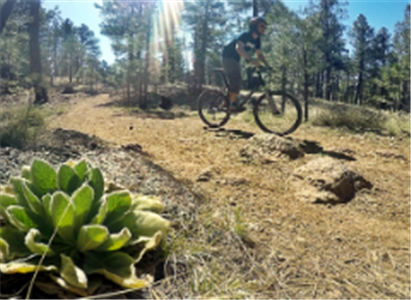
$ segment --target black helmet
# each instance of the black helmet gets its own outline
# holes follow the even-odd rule
[[[258,25],[262,23],[266,25],[268,25],[267,24],[266,20],[262,17],[255,17],[250,20],[249,27],[250,32],[254,32],[258,34],[259,34],[258,29]]]

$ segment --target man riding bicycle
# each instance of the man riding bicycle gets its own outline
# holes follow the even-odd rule
[[[250,20],[249,31],[243,33],[224,47],[222,55],[222,62],[224,71],[229,81],[229,90],[230,112],[240,112],[245,110],[245,108],[239,106],[236,100],[241,88],[241,81],[242,83],[240,61],[241,57],[253,64],[256,68],[260,67],[260,61],[270,68],[261,50],[261,45],[260,36],[264,34],[267,24],[264,18],[260,17],[256,17]],[[251,59],[250,55],[246,53],[254,48],[258,59]]]

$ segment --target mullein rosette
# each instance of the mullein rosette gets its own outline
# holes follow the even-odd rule
[[[35,159],[30,167],[23,167],[21,177],[10,177],[9,185],[1,187],[0,200],[0,214],[7,225],[0,227],[0,271],[6,274],[35,272],[36,270],[47,271],[51,278],[61,286],[80,295],[89,295],[96,287],[96,282],[101,282],[101,275],[121,286],[135,289],[147,287],[150,283],[146,280],[137,278],[134,266],[142,257],[146,251],[157,247],[169,228],[169,222],[160,216],[164,206],[157,197],[135,195],[126,190],[106,191],[102,172],[97,168],[93,168],[87,161],[83,160],[75,164],[70,162],[61,165],[57,171],[45,161]]]

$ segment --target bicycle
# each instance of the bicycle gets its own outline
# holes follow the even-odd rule
[[[282,136],[287,135],[295,131],[301,123],[302,116],[302,112],[300,104],[296,98],[283,91],[273,91],[266,88],[264,94],[257,99],[252,99],[252,95],[261,87],[265,87],[266,85],[262,77],[262,72],[270,72],[266,69],[260,68],[253,71],[258,76],[253,78],[251,92],[243,100],[238,103],[241,108],[251,99],[251,104],[253,107],[253,113],[256,124],[265,132],[276,134]],[[225,86],[225,91],[208,89],[202,92],[198,98],[198,109],[199,115],[203,122],[211,128],[218,128],[223,126],[229,121],[230,117],[229,109],[230,105],[228,96],[229,84],[223,69],[215,69],[215,72],[221,73]]]

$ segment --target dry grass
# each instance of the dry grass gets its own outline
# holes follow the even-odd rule
[[[354,105],[316,100],[310,108],[310,123],[316,126],[325,126],[333,128],[344,128],[354,132],[376,132],[381,134],[394,136],[399,135],[409,135],[410,129],[410,115],[404,112],[396,113],[388,111],[374,109],[369,107],[359,107]]]
[[[154,162],[164,168],[202,198],[197,208],[197,214],[185,219],[170,236],[168,246],[169,255],[165,267],[166,278],[156,283],[149,292],[150,298],[391,298],[410,298],[410,190],[409,138],[382,137],[372,133],[358,134],[303,124],[291,138],[318,142],[326,151],[351,150],[356,161],[347,162],[375,185],[371,191],[361,193],[350,203],[334,206],[312,205],[299,202],[288,188],[287,181],[292,171],[318,154],[311,154],[295,161],[280,159],[277,163],[263,165],[243,162],[238,152],[249,134],[261,133],[247,114],[241,114],[230,120],[225,131],[206,131],[197,116],[188,114],[185,118],[162,119],[155,115],[131,114],[120,109],[100,105],[110,101],[105,95],[79,101],[64,114],[52,117],[52,126],[78,130],[118,144],[139,143]],[[385,158],[375,153],[378,149],[394,151],[406,159]],[[208,167],[212,176],[209,182],[196,182],[197,176]]]
[[[0,107],[0,145],[3,147],[13,147],[21,149],[35,145],[37,140],[45,130],[45,119],[46,113],[35,106],[18,104],[18,105]]]

